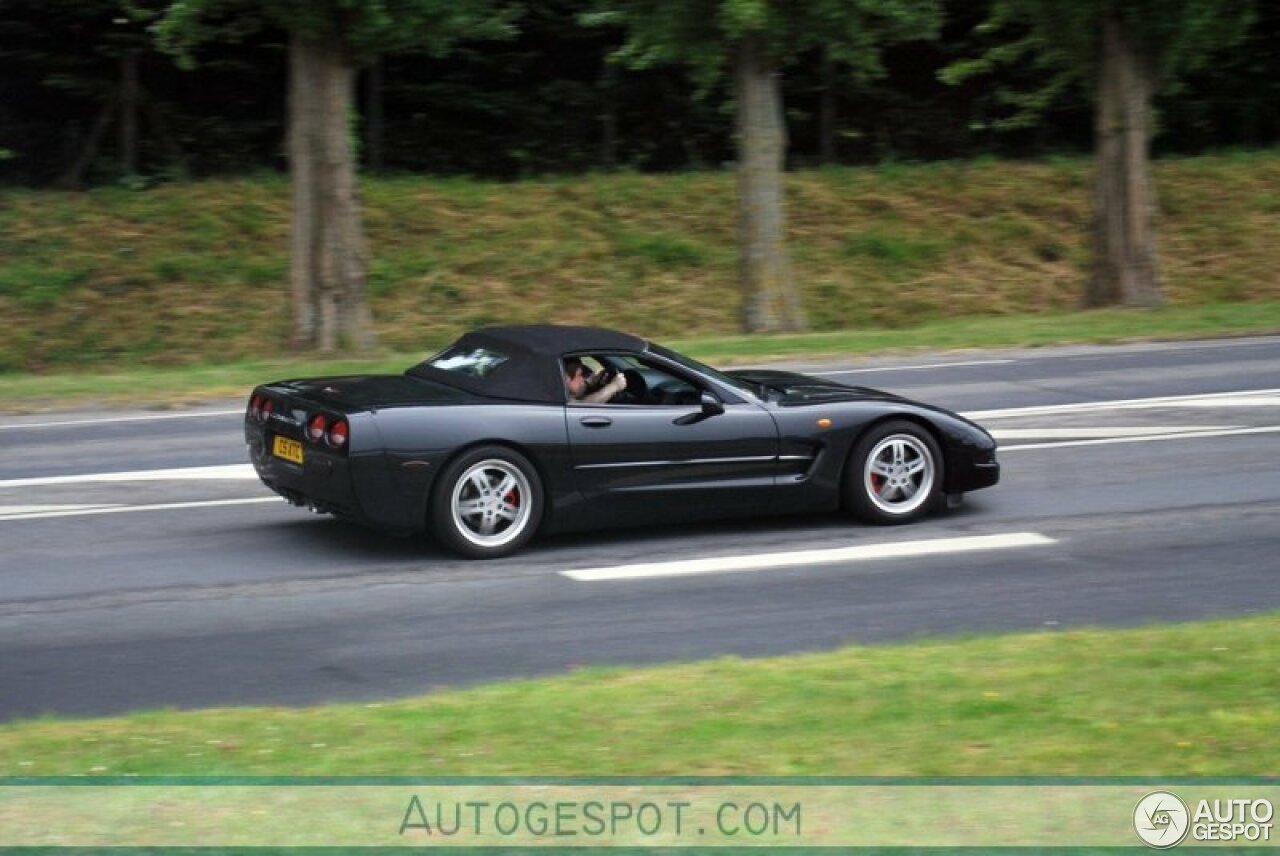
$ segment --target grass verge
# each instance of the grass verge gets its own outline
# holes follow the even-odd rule
[[[632,670],[591,668],[558,677],[442,692],[403,701],[296,709],[269,708],[147,713],[92,721],[38,720],[0,726],[0,775],[676,775],[1274,775],[1280,772],[1280,667],[1280,614],[1124,630],[1084,630],[936,641],[750,661],[733,659]]]
[[[379,341],[391,352],[417,352],[477,326],[496,323],[601,323],[660,339],[733,335],[741,319],[734,175],[720,170],[672,175],[606,174],[505,183],[406,176],[365,179],[361,187],[369,249],[369,295]],[[158,186],[144,191],[104,188],[81,194],[8,190],[0,192],[0,310],[7,332],[0,340],[0,371],[75,371],[283,357],[289,340],[289,188],[281,176],[261,176]],[[1068,311],[1077,305],[1091,267],[1091,160],[1067,158],[1036,162],[983,161],[794,171],[786,175],[788,244],[803,306],[814,331],[898,329],[968,317]],[[1280,149],[1158,161],[1152,166],[1159,204],[1160,272],[1169,301],[1176,306],[1280,300],[1280,244],[1273,239],[1280,205]]]
[[[1280,332],[1280,302],[1167,307],[1156,311],[1110,310],[954,319],[898,329],[852,330],[790,335],[678,339],[666,343],[697,358],[722,366],[774,359],[799,359],[938,349],[965,349],[1195,338]],[[116,372],[62,372],[46,374],[0,374],[0,409],[10,412],[38,411],[94,403],[173,407],[219,398],[242,396],[255,384],[280,378],[371,372],[399,372],[427,355],[404,353],[362,360],[275,359],[168,368],[146,367]]]

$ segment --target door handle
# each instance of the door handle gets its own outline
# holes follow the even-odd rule
[[[600,416],[589,416],[580,419],[580,423],[584,426],[590,428],[601,428],[608,427],[613,423],[611,418]]]

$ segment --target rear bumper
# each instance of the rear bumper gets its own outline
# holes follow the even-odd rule
[[[294,505],[363,522],[369,522],[353,490],[349,459],[341,456],[326,454],[307,445],[303,459],[301,466],[271,454],[270,448],[274,433],[251,425],[246,432],[249,459],[262,483]]]

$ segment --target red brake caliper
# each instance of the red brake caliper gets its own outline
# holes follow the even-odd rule
[[[515,488],[511,488],[504,496],[504,502],[514,508],[519,508],[519,495]]]

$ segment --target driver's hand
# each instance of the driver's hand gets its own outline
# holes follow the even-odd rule
[[[627,381],[624,374],[618,373],[610,383],[609,386],[613,388],[615,394],[626,389],[627,385]]]

